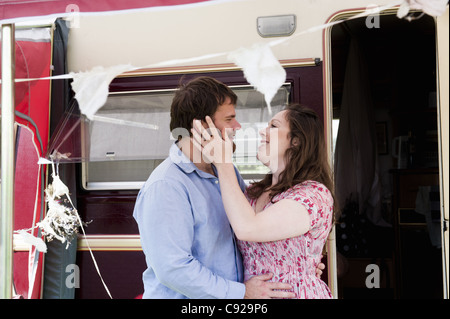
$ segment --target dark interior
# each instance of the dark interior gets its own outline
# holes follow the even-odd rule
[[[436,62],[435,21],[431,16],[415,14],[412,21],[400,20],[394,15],[379,16],[374,27],[368,27],[365,18],[346,21],[333,27],[331,35],[333,111],[333,119],[341,119],[345,76],[351,39],[357,40],[367,67],[372,116],[376,128],[377,146],[378,176],[381,186],[381,217],[390,227],[381,226],[372,222],[362,208],[354,201],[339,203],[342,210],[336,226],[336,237],[338,252],[338,286],[340,297],[345,299],[366,298],[400,299],[405,298],[442,298],[442,262],[440,242],[439,181],[438,156],[438,136],[436,96]],[[421,213],[419,198],[426,188],[427,202],[431,207],[428,214]],[[374,273],[367,265],[377,265],[379,287],[368,289]],[[393,157],[400,147],[402,148],[400,158]],[[402,143],[398,146],[400,135]]]

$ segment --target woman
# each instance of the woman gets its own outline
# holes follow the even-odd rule
[[[315,274],[326,241],[332,225],[334,200],[331,174],[326,152],[323,128],[320,120],[313,110],[294,103],[274,116],[266,129],[261,131],[262,143],[258,150],[258,159],[271,170],[261,182],[253,183],[243,195],[238,184],[231,159],[233,144],[226,132],[222,132],[223,140],[209,117],[205,118],[210,130],[206,130],[199,121],[195,121],[193,132],[194,142],[197,147],[203,147],[202,152],[216,167],[219,179],[223,202],[228,218],[239,241],[239,246],[244,260],[245,280],[257,274],[273,272],[273,281],[288,282],[293,286],[297,298],[333,298],[329,289]]]

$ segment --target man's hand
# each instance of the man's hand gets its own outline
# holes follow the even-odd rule
[[[292,288],[291,284],[276,282],[268,282],[274,275],[270,273],[252,277],[252,278],[245,282],[246,291],[244,298],[247,299],[260,299],[283,298],[295,298],[295,293],[288,291],[281,291],[284,290],[291,290]]]
[[[325,263],[324,265],[321,261],[317,266],[316,270],[316,274],[317,278],[319,278],[320,280],[322,273],[323,275],[323,271],[325,268]]]

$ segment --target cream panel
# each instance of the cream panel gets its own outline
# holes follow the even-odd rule
[[[139,235],[89,235],[85,236],[81,234],[78,239],[77,251],[88,251],[90,250],[95,251],[142,251]]]
[[[449,91],[448,89],[449,85],[449,10],[447,6],[447,11],[445,15],[437,19],[438,23],[438,52],[439,74],[440,115],[441,135],[442,165],[443,177],[445,178],[444,185],[446,188],[444,191],[445,217],[447,220],[449,217],[449,205],[448,207],[449,197],[448,179],[449,173],[449,143],[450,145],[449,136]]]
[[[441,197],[443,202],[444,218],[447,223],[447,229],[443,234],[443,254],[446,286],[444,292],[448,299],[449,293],[449,232],[448,228],[449,212],[449,132],[449,89],[449,8],[447,5],[447,10],[445,14],[437,19],[437,40],[439,76],[439,101],[440,105],[439,109],[440,131],[440,167],[442,180],[441,187]]]
[[[306,58],[322,58],[322,30],[299,36],[296,35],[310,28],[324,24],[332,14],[343,9],[356,8],[365,8],[374,1],[354,0],[348,1],[320,0],[238,0],[236,1],[214,1],[191,5],[150,9],[152,10],[106,15],[81,15],[76,27],[70,30],[68,53],[69,71],[86,71],[98,65],[108,66],[129,63],[138,68],[164,61],[189,58],[215,53],[226,53],[241,47],[251,47],[252,43],[270,42],[274,38],[261,38],[256,31],[256,20],[258,16],[295,14],[297,18],[297,26],[296,31],[289,41],[274,47],[273,52],[279,60]],[[185,65],[229,63],[225,55],[216,58],[183,64]],[[382,5],[393,1],[376,1]]]

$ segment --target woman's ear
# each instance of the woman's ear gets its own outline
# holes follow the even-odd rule
[[[294,137],[291,142],[293,146],[299,146],[300,144],[299,138],[298,137]]]

